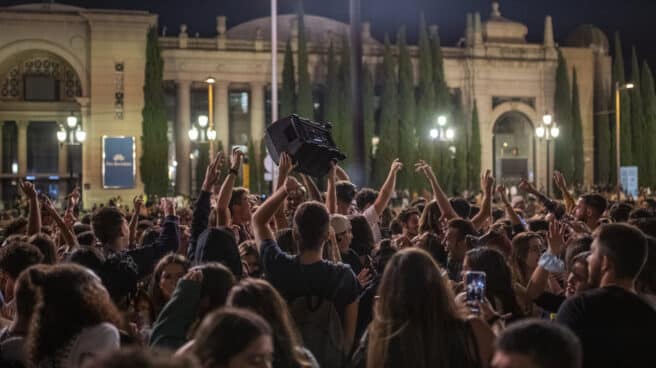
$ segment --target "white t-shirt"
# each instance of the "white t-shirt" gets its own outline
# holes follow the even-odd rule
[[[380,220],[380,217],[376,211],[374,206],[372,205],[363,211],[362,214],[365,218],[369,224],[372,230],[374,239],[374,243],[378,243],[382,238],[379,224]]]
[[[61,361],[61,367],[72,368],[80,368],[87,359],[120,349],[120,337],[118,329],[112,324],[104,322],[94,326],[83,329],[75,338],[67,355]]]

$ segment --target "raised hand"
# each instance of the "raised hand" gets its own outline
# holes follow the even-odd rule
[[[521,179],[519,185],[518,184],[519,189],[525,192],[532,193],[534,193],[536,190],[531,183],[530,183],[525,179]]]
[[[554,221],[549,224],[549,230],[547,238],[548,242],[548,246],[551,253],[555,255],[559,255],[562,249],[565,244],[565,236],[567,232],[567,226],[561,222],[557,221]]]
[[[403,164],[397,157],[392,163],[390,169],[390,173],[396,174],[403,168]]]
[[[498,185],[496,189],[498,194],[499,194],[500,200],[505,204],[503,205],[509,206],[510,204],[510,202],[508,196],[508,191],[505,185]]]
[[[494,187],[495,179],[491,174],[491,170],[487,169],[485,172],[481,177],[481,189],[488,195],[492,193]]]
[[[220,174],[220,170],[224,163],[224,157],[223,152],[219,151],[212,162],[208,166],[206,170],[205,177],[202,186],[203,191],[211,192],[213,185],[217,183]]]
[[[21,180],[19,182],[19,186],[22,192],[31,200],[35,200],[37,197],[37,192],[32,182]]]
[[[285,185],[285,189],[287,193],[292,193],[296,191],[300,188],[300,184],[297,179],[292,176],[286,178]]]
[[[235,147],[232,152],[231,160],[230,161],[231,165],[230,170],[239,170],[239,169],[241,165],[244,154],[238,147]]]
[[[286,178],[291,173],[294,167],[293,165],[291,156],[286,152],[284,152],[280,155],[279,162],[279,175],[284,175]],[[336,169],[334,168],[336,167],[332,166],[332,170]]]
[[[144,203],[143,196],[139,195],[138,195],[133,198],[133,205],[134,211],[137,215],[138,214],[140,213]]]
[[[165,216],[174,216],[175,214],[175,203],[172,198],[166,197],[160,199],[160,208],[162,208],[164,212]]]
[[[43,209],[43,210],[52,215],[53,214],[58,214],[57,210],[51,200],[46,196],[42,196],[41,199],[41,205]]]
[[[562,190],[567,188],[567,184],[565,179],[562,173],[558,171],[555,171],[553,175],[553,179],[555,184],[558,188]]]

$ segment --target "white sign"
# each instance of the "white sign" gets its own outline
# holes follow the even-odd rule
[[[620,170],[621,179],[621,183],[624,193],[625,193],[634,197],[637,198],[638,194],[638,166],[628,166],[626,167],[621,167]]]

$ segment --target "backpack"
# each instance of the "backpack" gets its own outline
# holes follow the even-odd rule
[[[345,355],[343,350],[344,342],[344,334],[340,317],[335,307],[334,302],[339,289],[338,286],[329,298],[318,296],[307,295],[294,299],[290,304],[290,311],[295,321],[303,340],[304,346],[308,348],[315,357],[322,368],[343,368],[345,361]]]

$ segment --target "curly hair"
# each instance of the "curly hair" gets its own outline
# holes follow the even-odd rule
[[[309,367],[310,363],[301,355],[297,349],[300,345],[300,339],[284,299],[267,281],[249,278],[243,280],[232,289],[228,298],[227,305],[234,307],[249,309],[265,319],[271,326],[273,331],[274,355],[274,366],[281,367]]]
[[[38,233],[33,235],[29,238],[28,242],[36,247],[40,250],[43,255],[43,264],[55,264],[57,261],[57,256],[55,243],[52,238],[48,235],[43,233]]]
[[[116,307],[112,302],[107,292],[100,283],[100,279],[90,271],[82,267],[71,264],[63,264],[52,266],[35,266],[26,271],[27,281],[35,286],[37,296],[31,323],[26,340],[26,351],[32,366],[37,366],[46,359],[53,357],[67,347],[75,337],[85,328],[97,325],[104,322],[112,323],[116,326],[121,326],[121,317]]]
[[[28,243],[20,241],[16,241],[8,244],[0,250],[0,269],[9,276],[14,279],[16,279],[22,271],[33,265],[41,263],[43,260],[43,255],[37,247]]]

